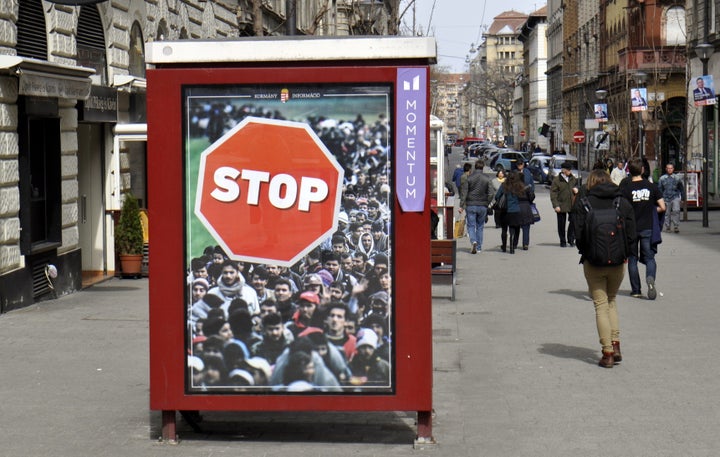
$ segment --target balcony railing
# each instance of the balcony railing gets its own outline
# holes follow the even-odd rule
[[[667,73],[672,72],[679,72],[684,73],[686,69],[686,57],[684,48],[676,47],[661,47],[657,48],[627,48],[619,52],[619,72],[633,72],[642,70],[647,73],[650,73],[658,71]]]

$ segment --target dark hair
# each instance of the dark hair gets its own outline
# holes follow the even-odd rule
[[[228,266],[230,266],[234,269],[239,272],[241,270],[240,269],[237,263],[234,261],[227,259],[223,261],[222,266],[223,269]]]
[[[287,285],[291,292],[293,289],[293,288],[290,280],[286,278],[282,277],[279,277],[275,282],[274,287],[275,287],[280,284],[282,284]]]
[[[217,318],[210,318],[206,319],[203,323],[203,332],[206,336],[217,335],[222,327],[224,326],[226,322],[224,319],[215,317]]]
[[[256,266],[252,271],[252,275],[254,276],[258,276],[260,279],[265,280],[269,279],[269,274],[266,269],[262,266]]]
[[[252,318],[250,312],[246,309],[240,309],[231,313],[228,319],[228,322],[234,335],[241,335],[246,334],[252,332],[253,324]]]
[[[228,314],[231,314],[236,311],[243,310],[247,311],[249,310],[249,306],[247,302],[243,299],[238,297],[238,298],[233,298],[229,305],[227,310]]]
[[[483,160],[477,160],[475,163],[474,168],[476,169],[483,170],[485,164]]]
[[[511,171],[508,175],[506,180],[503,185],[505,191],[519,197],[524,196],[526,192],[526,187],[520,175],[517,171]]]
[[[357,250],[355,250],[353,254],[353,257],[356,258],[361,258],[365,263],[368,259],[368,258],[367,254],[361,251]]]
[[[345,316],[346,320],[350,313],[350,310],[348,306],[344,302],[336,301],[332,301],[325,307],[326,311],[326,314],[329,315],[330,311],[333,309],[341,309],[345,312]]]
[[[468,162],[465,162],[463,166],[463,172],[466,172],[471,170],[472,168],[472,164]]]
[[[312,362],[312,357],[309,353],[302,351],[298,351],[290,354],[288,361],[283,374],[283,384],[288,385],[295,381],[310,381],[305,376],[304,371],[306,366]]]
[[[629,161],[628,168],[629,172],[632,177],[639,176],[642,174],[643,168],[643,164],[642,159],[638,158],[634,158]]]
[[[283,323],[282,318],[282,316],[278,313],[269,313],[262,318],[262,323],[263,327],[280,325]]]

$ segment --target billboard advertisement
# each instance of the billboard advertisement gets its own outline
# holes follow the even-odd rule
[[[324,84],[263,84],[191,85],[183,86],[185,256],[187,276],[185,288],[186,393],[191,394],[302,394],[306,395],[392,393],[394,386],[393,202],[396,197],[391,178],[393,85],[389,84],[328,83]]]

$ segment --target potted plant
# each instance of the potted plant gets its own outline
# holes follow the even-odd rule
[[[132,194],[126,193],[118,222],[115,228],[115,247],[120,259],[121,269],[123,276],[130,276],[139,277],[140,275],[142,264],[144,239],[138,203],[137,199]]]

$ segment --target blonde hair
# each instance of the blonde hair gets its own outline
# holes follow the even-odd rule
[[[587,188],[590,189],[595,186],[599,184],[608,183],[612,183],[610,176],[606,170],[597,169],[590,172],[587,181]]]

